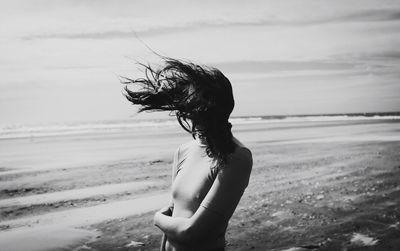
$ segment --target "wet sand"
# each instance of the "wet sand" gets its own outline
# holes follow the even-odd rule
[[[333,122],[259,123],[234,126],[235,135],[253,151],[254,165],[250,183],[230,223],[227,234],[228,250],[400,250],[400,120],[376,121],[337,121]],[[176,147],[191,138],[177,128],[119,134],[37,138],[0,141],[0,250],[157,250],[161,233],[151,224],[154,211],[168,201],[172,155]]]

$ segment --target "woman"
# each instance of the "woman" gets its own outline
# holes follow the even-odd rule
[[[169,111],[175,114],[180,125],[193,136],[193,140],[180,146],[174,154],[173,165],[172,201],[170,205],[158,211],[154,217],[154,223],[164,234],[161,250],[173,251],[188,250],[225,250],[225,233],[230,219],[248,183],[252,167],[252,158],[250,150],[235,138],[231,132],[231,125],[228,120],[234,106],[234,102],[231,84],[227,78],[218,70],[164,57],[165,65],[162,69],[154,70],[149,66],[144,66],[146,78],[132,79],[126,79],[125,84],[135,84],[141,88],[135,91],[125,88],[127,99],[134,104],[142,106],[139,111]]]

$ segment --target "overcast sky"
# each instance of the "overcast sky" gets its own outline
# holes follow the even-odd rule
[[[117,75],[138,77],[134,60],[153,63],[160,61],[135,37],[135,33],[147,44],[159,53],[172,57],[191,60],[197,63],[215,66],[221,69],[232,82],[236,98],[235,115],[262,115],[394,111],[400,111],[400,1],[365,0],[359,1],[265,1],[201,1],[183,0],[179,1],[83,0],[1,0],[0,5],[0,125],[116,119],[125,119],[134,115],[135,109],[124,100]]]

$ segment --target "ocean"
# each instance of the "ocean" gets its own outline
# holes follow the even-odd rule
[[[128,132],[134,130],[165,128],[169,128],[180,127],[174,117],[167,119],[136,119],[97,121],[41,124],[25,125],[10,125],[0,128],[0,139],[28,138],[75,135],[92,134],[111,134]],[[231,117],[230,121],[233,125],[256,124],[263,124],[303,122],[324,122],[347,121],[380,120],[400,120],[400,112],[387,112],[385,113],[360,113],[338,114],[325,114],[303,115],[284,115],[262,116],[245,116]]]

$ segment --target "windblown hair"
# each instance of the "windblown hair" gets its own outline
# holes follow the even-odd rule
[[[234,102],[231,85],[228,79],[217,69],[198,65],[169,58],[163,58],[165,63],[163,68],[155,70],[149,65],[140,64],[144,69],[145,77],[135,79],[123,78],[122,83],[125,84],[126,98],[133,104],[141,106],[138,112],[147,111],[169,111],[176,116],[180,125],[194,137],[199,137],[206,146],[206,152],[209,157],[216,161],[216,166],[221,167],[226,164],[228,155],[234,151],[235,146],[231,131],[231,125],[228,120],[234,106]],[[128,88],[128,86],[133,84],[140,88],[135,91]]]

